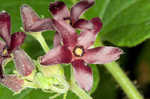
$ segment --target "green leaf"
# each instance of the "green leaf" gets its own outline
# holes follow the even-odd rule
[[[101,34],[101,39],[109,41],[119,46],[134,46],[142,42],[148,38],[150,37],[150,28],[149,24],[150,18],[150,12],[149,14],[150,8],[150,1],[148,0],[114,0],[110,2],[105,11],[105,13],[103,18],[104,25]]]
[[[86,11],[84,15],[89,18],[91,18],[99,16],[101,18],[102,18],[108,5],[111,0],[95,0],[95,2],[94,6],[93,6]],[[90,14],[89,15],[89,13],[90,13]],[[92,14],[91,15],[91,13],[92,13]]]
[[[90,19],[94,17],[98,16],[102,19],[103,25],[103,27],[100,33],[99,38],[103,41],[109,41],[114,44],[120,46],[135,46],[148,38],[150,38],[150,33],[148,29],[149,28],[150,12],[149,14],[150,8],[150,1],[148,0],[96,0],[96,4],[91,8],[87,11],[85,15]],[[140,26],[140,30],[135,28],[139,28]]]
[[[139,24],[133,24],[122,26],[119,27],[104,35],[102,39],[110,41],[115,44],[119,46],[127,46],[132,47],[130,46],[135,46],[140,43],[149,38],[150,38],[150,25],[147,21]],[[115,32],[115,36],[114,34]]]

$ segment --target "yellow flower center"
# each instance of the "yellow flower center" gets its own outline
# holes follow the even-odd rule
[[[66,23],[70,24],[70,20],[65,20]]]
[[[83,56],[84,52],[84,51],[83,47],[79,46],[75,47],[73,52],[75,56],[79,57]]]
[[[83,52],[84,51],[80,48],[76,48],[75,53],[77,55],[81,56]]]
[[[2,53],[2,55],[5,55],[3,56],[7,55],[7,49],[4,49]]]
[[[64,19],[67,24],[70,24],[71,22],[69,17],[68,17],[64,18]]]

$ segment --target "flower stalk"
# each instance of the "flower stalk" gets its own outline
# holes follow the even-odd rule
[[[91,99],[93,98],[89,96],[91,95],[89,95],[76,84],[77,83],[72,82],[71,85],[71,89],[76,95],[80,97],[80,99]]]
[[[45,40],[43,36],[42,37],[42,32],[33,32],[31,33],[27,33],[29,34],[35,38],[40,44],[45,52],[46,54],[49,50],[49,49],[48,45],[47,45]]]
[[[120,67],[116,62],[111,62],[113,63],[109,63],[104,65],[105,67],[112,75],[119,84],[129,98],[130,99],[143,99],[142,95],[141,95],[133,84],[126,75]]]

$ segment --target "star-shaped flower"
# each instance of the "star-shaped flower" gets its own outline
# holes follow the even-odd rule
[[[25,36],[26,35],[22,32],[17,32],[11,35],[10,34],[10,29],[11,27],[10,22],[10,18],[9,14],[5,12],[1,12],[0,15],[0,37],[5,41],[4,43],[1,39],[0,42],[0,60],[2,60],[0,64],[1,66],[3,61],[3,60],[9,57],[10,57],[10,55],[13,51],[18,49],[19,46],[23,43]],[[3,75],[2,74],[2,65],[0,70],[1,72],[0,77],[1,75],[1,79]]]
[[[78,23],[82,24],[82,22],[80,22],[84,19],[79,19],[80,16],[89,8],[94,4],[94,0],[82,0],[80,1],[73,6],[69,12],[69,10],[65,4],[65,3],[61,1],[57,1],[53,3],[50,3],[49,9],[52,14],[54,18],[54,19],[59,20],[64,20],[71,24],[72,26],[72,27],[80,29],[86,28],[88,26],[84,25],[84,27],[80,25],[80,27],[78,26],[77,28]],[[61,38],[58,33],[57,31],[56,31],[54,39],[54,47],[60,44],[61,40]]]
[[[0,15],[0,37],[5,41],[0,40],[0,83],[4,84],[6,86],[14,91],[18,92],[19,91],[22,89],[23,83],[25,81],[19,78],[15,75],[7,75],[3,74],[3,63],[6,59],[11,57],[11,53],[13,56],[13,57],[16,67],[17,71],[23,76],[27,76],[32,73],[32,71],[34,68],[33,64],[30,59],[24,51],[19,48],[24,41],[24,40],[26,36],[24,32],[19,32],[13,33],[11,36],[10,32],[11,28],[10,19],[10,15],[6,12],[1,12]]]
[[[81,35],[77,35],[76,31],[71,25],[64,21],[63,20],[59,20],[53,19],[53,22],[55,30],[58,32],[62,39],[63,43],[62,45],[58,45],[58,46],[51,50],[45,55],[41,57],[40,63],[43,65],[48,65],[59,64],[70,63],[72,64],[74,69],[74,73],[76,80],[80,87],[88,91],[89,90],[91,89],[93,82],[92,70],[91,69],[87,64],[104,64],[113,61],[117,60],[122,52],[122,50],[118,48],[114,47],[108,47],[106,46],[94,48],[90,48],[91,44],[92,46],[94,42],[96,38],[96,37],[102,26],[101,20],[98,18],[94,18],[89,21],[83,20],[82,20],[75,26],[80,27],[80,26],[85,27],[85,26],[88,28],[84,28],[80,34]]]

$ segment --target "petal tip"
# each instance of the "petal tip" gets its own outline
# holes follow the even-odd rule
[[[65,7],[65,3],[61,1],[57,1],[53,3],[50,3],[49,9],[53,14],[57,14],[57,12]]]
[[[116,54],[120,55],[124,53],[122,49],[118,48],[114,48],[113,50],[112,48],[111,54]]]
[[[23,8],[30,7],[26,4],[24,4],[20,7]]]
[[[11,43],[10,50],[15,50],[13,49],[17,48],[23,43],[26,36],[27,35],[23,32],[18,32],[14,33],[11,37]]]
[[[46,65],[44,61],[43,60],[43,56],[40,56],[39,59],[39,63],[42,65]]]
[[[95,32],[99,32],[102,27],[103,24],[102,23],[101,19],[98,17],[96,17],[92,19],[91,22],[93,23],[95,30],[94,28]]]
[[[25,4],[24,4],[20,7],[20,11],[23,13],[25,9],[29,9],[31,7],[29,5]]]
[[[10,16],[6,11],[2,11],[1,13],[0,11],[0,22],[5,22],[10,21]]]

